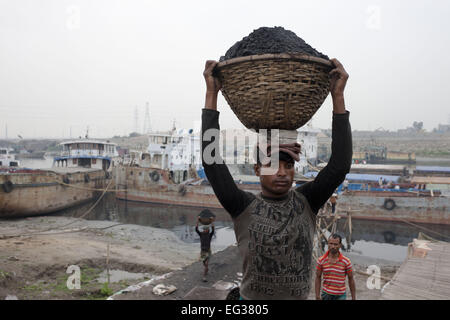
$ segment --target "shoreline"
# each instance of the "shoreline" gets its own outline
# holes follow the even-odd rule
[[[202,265],[199,261],[199,244],[182,242],[172,231],[152,227],[118,223],[109,221],[85,220],[60,216],[42,216],[11,220],[0,220],[0,299],[15,297],[19,299],[105,299],[114,295],[113,299],[135,298],[140,299],[160,299],[148,290],[158,283],[168,283],[175,282],[178,288],[175,294],[160,298],[165,299],[183,299],[189,290],[198,286],[213,286],[216,282],[225,281],[238,282],[241,263],[236,246],[222,247],[213,247],[209,281],[205,284],[201,280]],[[380,266],[383,276],[393,276],[401,263],[393,261],[372,258],[344,252],[348,255],[357,270],[364,273],[368,265],[375,264]],[[81,275],[81,289],[70,290],[67,286],[67,280],[71,273],[67,273],[68,266],[79,266]],[[355,274],[365,297],[377,299],[375,292],[365,292],[363,275]],[[112,276],[116,276],[120,279],[105,285],[104,275],[107,268]],[[135,294],[117,295],[118,292],[128,288],[138,289]],[[5,236],[21,234],[20,237],[5,238]]]

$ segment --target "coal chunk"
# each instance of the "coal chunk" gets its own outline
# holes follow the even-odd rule
[[[282,27],[262,27],[255,30],[240,41],[234,44],[220,59],[222,61],[238,57],[270,53],[274,54],[281,53],[301,53],[329,60],[328,56],[321,53],[309,45],[301,38],[297,36],[294,32],[287,30]]]

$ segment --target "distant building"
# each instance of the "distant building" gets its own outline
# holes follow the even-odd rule
[[[308,168],[308,164],[315,166],[317,165],[318,155],[318,136],[321,132],[321,130],[317,128],[312,127],[310,121],[308,124],[298,129],[297,128],[298,136],[297,140],[301,146],[301,154],[299,162],[295,164],[296,168],[296,171],[302,174],[306,173],[309,169]]]
[[[450,132],[450,124],[445,125],[439,124],[437,129],[434,130],[435,132],[440,133],[446,133]]]

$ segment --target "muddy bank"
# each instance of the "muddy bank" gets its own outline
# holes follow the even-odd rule
[[[232,289],[238,287],[242,277],[242,261],[236,246],[231,246],[226,249],[215,254],[211,258],[209,265],[209,273],[205,283],[202,276],[203,268],[202,262],[196,262],[180,270],[169,273],[157,279],[146,281],[117,293],[109,298],[113,300],[225,300]],[[394,275],[399,268],[399,264],[393,261],[383,260],[374,261],[373,259],[360,256],[355,259],[354,270],[356,288],[358,300],[376,300],[381,298],[381,289]],[[375,262],[379,263],[382,278],[380,282],[380,289],[368,289],[367,284],[368,275],[366,273],[368,266]],[[172,293],[165,296],[154,294],[153,289],[157,286],[161,284],[165,286],[173,286],[177,289]],[[308,300],[315,300],[315,295],[314,286],[315,274],[311,280],[312,285]],[[348,288],[348,299],[352,299]]]
[[[0,300],[9,295],[22,299],[103,299],[115,292],[135,283],[144,281],[156,276],[164,274],[190,264],[198,258],[198,244],[188,244],[181,241],[170,231],[156,228],[102,221],[89,221],[63,217],[46,216],[14,220],[0,220]],[[81,289],[68,290],[67,279],[73,273],[65,273],[70,265],[79,266],[81,277]],[[115,282],[105,286],[104,275],[107,257],[109,270],[120,270],[111,272],[112,277],[117,272],[123,276]],[[21,235],[16,237],[9,237],[13,235]]]
[[[180,300],[185,299],[224,299],[232,287],[238,286],[241,279],[242,263],[236,246],[231,246],[222,251],[213,246],[213,255],[210,262],[210,271],[206,282],[202,281],[202,263],[198,261],[199,253],[199,243],[184,243],[171,231],[149,227],[103,221],[89,221],[63,217],[50,216],[13,220],[0,220],[0,299],[15,297],[19,299],[105,299],[112,296],[112,299]],[[349,253],[343,253],[351,258],[354,265],[358,299],[378,299],[381,295],[380,290],[368,290],[366,284],[368,276],[363,274],[369,265],[375,264],[380,266],[383,278],[381,286],[394,275],[398,268],[399,262],[376,259]],[[80,289],[69,289],[67,285],[68,278],[73,275],[73,271],[67,273],[68,267],[74,265],[80,267]],[[158,284],[173,285],[178,289],[170,295],[160,296],[153,294],[153,289]],[[105,285],[107,277],[106,268],[110,271],[110,283]],[[312,289],[309,299],[314,299],[314,293]],[[127,292],[115,295],[123,290]],[[109,258],[107,249],[109,243]],[[17,237],[8,237],[21,234]]]

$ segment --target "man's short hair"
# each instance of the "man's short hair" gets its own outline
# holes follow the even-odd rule
[[[295,160],[288,154],[282,151],[280,151],[279,154],[279,161],[284,161],[290,163],[295,163]],[[259,156],[259,148],[257,148],[257,152],[256,156],[257,160],[257,165],[261,165],[261,160]]]
[[[339,234],[335,233],[336,234],[333,234],[329,237],[335,239],[339,239],[340,243],[342,243],[342,238]]]

